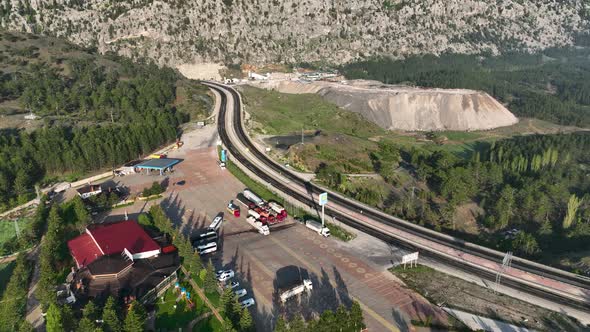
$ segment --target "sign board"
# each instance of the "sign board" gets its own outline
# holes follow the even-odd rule
[[[225,163],[227,160],[227,151],[224,149],[221,150],[221,154],[220,158],[221,162]]]
[[[328,194],[329,193],[325,192],[319,195],[319,205],[322,206],[326,205],[328,201]]]
[[[403,264],[418,260],[419,253],[417,252],[415,252],[410,254],[402,256],[402,264]]]

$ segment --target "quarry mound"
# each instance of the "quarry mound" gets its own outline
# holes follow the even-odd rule
[[[391,85],[386,85],[379,82],[362,80],[336,82],[288,80],[256,82],[249,83],[258,87],[275,90],[279,92],[295,94],[315,93],[344,109],[354,112],[360,113],[363,117],[387,130],[418,131],[466,131],[487,130],[516,124],[519,120],[507,108],[485,92],[463,89],[438,89]]]

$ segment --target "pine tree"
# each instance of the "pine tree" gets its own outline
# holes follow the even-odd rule
[[[207,265],[205,278],[204,282],[204,286],[205,290],[207,293],[211,293],[215,291],[217,287],[217,281],[215,271],[212,263],[210,259]]]
[[[289,331],[292,332],[306,332],[306,326],[304,321],[301,315],[297,315],[294,319],[289,322]]]
[[[279,316],[275,326],[274,332],[288,332],[290,331],[283,317],[281,316]]]
[[[62,317],[62,321],[63,327],[65,331],[74,331],[76,327],[76,322],[74,316],[74,314],[72,308],[68,305],[64,305],[61,309]]]
[[[109,297],[107,300],[103,310],[103,314],[102,317],[104,322],[103,327],[106,332],[121,332],[122,330],[121,321],[118,315],[118,308],[113,297]]]
[[[93,301],[89,301],[84,307],[82,311],[83,317],[86,318],[90,319],[92,321],[96,320],[100,316],[99,314],[99,310]]]
[[[76,331],[79,332],[95,332],[96,328],[95,324],[89,318],[85,317],[79,321],[78,327]]]
[[[124,324],[124,332],[141,332],[144,330],[145,312],[143,308],[137,301],[133,301],[130,305],[130,307],[125,319]]]
[[[236,332],[236,330],[233,326],[232,322],[231,321],[227,316],[224,320],[222,330],[224,332]]]
[[[239,323],[240,331],[243,332],[249,332],[254,331],[254,325],[252,317],[248,309],[244,308],[242,311]]]
[[[74,213],[76,217],[75,224],[76,229],[81,233],[82,233],[91,220],[91,218],[82,200],[79,196],[75,196],[73,200]]]
[[[20,325],[18,332],[34,332],[35,330],[32,324],[27,321],[28,320],[23,320],[21,324]]]
[[[360,331],[360,330],[365,328],[366,327],[364,321],[362,310],[359,303],[357,301],[353,301],[352,305],[351,306],[349,316],[350,326],[356,331]]]
[[[574,221],[577,213],[578,209],[582,202],[582,199],[578,198],[575,194],[572,194],[569,199],[567,207],[567,211],[563,221],[563,228],[566,229],[570,228]]]
[[[49,307],[46,317],[46,332],[64,332],[64,327],[62,321],[62,314],[60,309],[57,305],[52,303]]]

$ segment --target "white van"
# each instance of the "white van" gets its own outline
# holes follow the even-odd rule
[[[217,251],[217,246],[216,242],[211,242],[204,245],[198,246],[197,248],[197,252],[199,255],[203,255]]]

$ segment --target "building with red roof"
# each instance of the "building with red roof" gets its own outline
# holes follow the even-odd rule
[[[160,253],[160,247],[145,231],[136,221],[129,220],[106,224],[92,224],[87,228],[85,233],[73,239],[68,242],[68,247],[76,263],[78,268],[87,266],[97,259],[105,255],[121,254],[127,256],[131,261],[155,256]]]
[[[87,227],[85,232],[72,240],[68,241],[68,247],[77,267],[74,272],[72,285],[77,297],[96,297],[108,294],[115,296],[132,296],[140,298],[177,271],[180,265],[180,260],[176,247],[170,244],[169,240],[165,234],[154,234],[154,239],[135,220],[98,224],[92,224]]]

